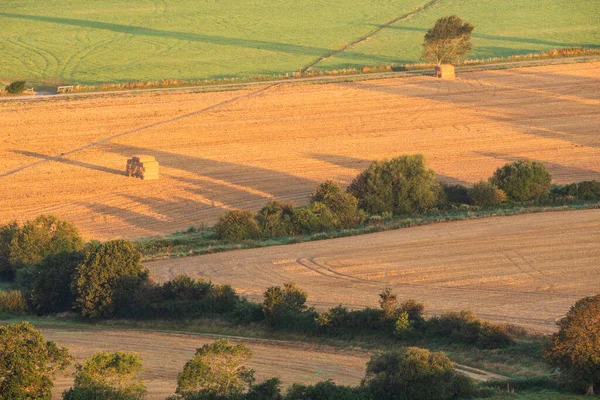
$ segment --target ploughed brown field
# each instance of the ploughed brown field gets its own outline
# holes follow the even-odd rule
[[[78,363],[99,351],[122,351],[138,353],[141,357],[146,371],[143,376],[147,386],[149,399],[161,399],[174,394],[177,383],[177,375],[183,368],[186,362],[194,356],[195,350],[205,344],[211,343],[218,338],[213,336],[127,330],[99,329],[83,329],[59,327],[42,328],[45,337],[67,347]],[[280,378],[286,387],[294,383],[312,384],[332,378],[337,384],[357,385],[364,376],[366,362],[370,359],[370,354],[362,351],[344,350],[324,346],[310,345],[301,343],[241,338],[230,340],[235,344],[244,343],[252,350],[253,356],[248,363],[248,367],[255,369],[257,381],[260,382],[275,376]],[[72,386],[73,378],[60,376],[55,383],[54,398],[59,399],[62,392]],[[485,379],[487,375],[474,375],[475,378]]]
[[[219,214],[230,208],[259,209],[270,197],[291,199],[302,205],[319,182],[330,179],[346,184],[373,159],[389,158],[404,153],[423,153],[442,181],[469,184],[488,177],[499,166],[522,157],[544,161],[558,183],[600,178],[600,62],[573,65],[540,67],[460,74],[456,81],[444,81],[429,77],[420,77],[333,84],[276,86],[255,90],[211,93],[177,93],[114,95],[87,98],[0,102],[0,224],[12,219],[27,220],[43,213],[51,213],[75,222],[87,238],[137,237],[171,233],[194,225],[214,223]],[[125,176],[126,160],[137,153],[155,156],[160,165],[160,180],[143,181]]]
[[[391,287],[400,299],[414,298],[424,303],[429,314],[470,309],[485,319],[521,325],[543,333],[556,330],[555,321],[563,316],[578,299],[598,293],[600,265],[600,210],[554,212],[446,223],[344,238],[151,262],[145,264],[156,281],[166,281],[181,273],[204,278],[220,283],[230,283],[239,292],[259,302],[266,287],[293,281],[309,293],[308,303],[322,309],[340,304],[353,308],[378,307],[378,294],[386,287]]]

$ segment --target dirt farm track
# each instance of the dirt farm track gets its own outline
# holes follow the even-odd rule
[[[600,178],[600,61],[579,64],[464,73],[456,81],[443,81],[430,77],[420,77],[315,85],[280,85],[244,91],[209,93],[177,93],[117,95],[72,99],[65,98],[30,102],[19,100],[0,103],[0,223],[15,219],[25,220],[43,213],[52,213],[75,222],[87,238],[137,237],[166,234],[202,223],[212,224],[223,210],[234,208],[258,209],[271,197],[291,199],[302,205],[317,183],[330,178],[346,184],[372,160],[406,153],[423,153],[444,182],[472,183],[487,177],[501,164],[523,157],[546,162],[557,183]],[[142,181],[124,176],[126,159],[135,154],[154,155],[161,164],[160,181]]]

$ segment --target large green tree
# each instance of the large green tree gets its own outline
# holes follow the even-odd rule
[[[456,62],[472,50],[471,38],[471,34],[475,27],[468,22],[463,22],[461,18],[455,15],[446,17],[443,17],[437,20],[435,25],[425,34],[424,42],[423,57],[426,61],[439,64]]]
[[[564,318],[558,321],[559,331],[552,336],[550,345],[545,350],[544,354],[547,361],[554,366],[558,367],[563,375],[570,381],[587,388],[587,395],[594,395],[595,386],[600,385],[600,294],[593,297],[587,297],[577,301]]]
[[[65,370],[70,364],[72,359],[66,348],[59,348],[53,341],[46,341],[41,332],[29,323],[22,323],[5,326],[0,326],[0,400],[52,399],[51,390],[53,386],[53,380],[57,372]]]
[[[519,160],[512,163],[507,164],[500,168],[498,168],[490,179],[490,183],[502,190],[508,198],[514,201],[522,201],[539,200],[550,193],[551,185],[551,176],[546,166],[541,162],[525,160]]]
[[[252,353],[244,344],[232,345],[226,340],[218,340],[213,343],[205,345],[196,350],[195,356],[185,364],[183,371],[178,376],[176,393],[186,398],[197,398],[204,395],[208,398],[226,398],[238,396],[244,393],[249,386],[254,382],[254,371],[245,366],[246,361],[251,357]]]
[[[61,220],[54,216],[50,215],[42,215],[32,220],[26,222],[14,235],[10,244],[10,253],[9,260],[14,271],[26,265],[34,264],[39,262],[48,255],[63,252],[69,252],[81,250],[83,247],[83,241],[74,225],[69,222]]]
[[[110,399],[115,400],[138,400],[143,398],[147,392],[145,384],[140,376],[143,369],[142,361],[137,354],[120,352],[99,352],[86,359],[84,363],[75,365],[74,383],[73,388],[63,394],[63,399],[70,400]]]
[[[75,298],[75,304],[83,316],[95,318],[100,317],[110,317],[114,315],[120,303],[132,297],[135,291],[148,277],[148,271],[141,265],[141,254],[134,244],[125,240],[114,240],[89,248],[86,252],[83,263],[76,269],[72,283],[72,287]]]
[[[368,213],[373,214],[391,213],[396,214],[413,213],[427,210],[436,206],[440,201],[443,191],[441,185],[435,181],[435,172],[426,167],[424,157],[420,155],[404,155],[388,161],[375,161],[363,172],[354,179],[347,190],[359,200],[359,207]]]

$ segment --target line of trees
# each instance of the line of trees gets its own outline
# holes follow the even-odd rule
[[[365,376],[359,387],[340,386],[328,381],[309,386],[294,383],[284,395],[279,378],[274,377],[257,384],[254,371],[246,366],[253,353],[243,344],[234,345],[225,340],[219,340],[196,349],[194,357],[187,362],[178,376],[176,393],[169,400],[298,400],[302,399],[329,400],[345,399],[366,400],[444,400],[470,398],[479,392],[471,379],[455,371],[453,364],[444,353],[408,346],[400,351],[375,354],[367,364]],[[63,372],[75,361],[67,349],[45,339],[40,331],[27,322],[0,327],[0,399],[50,399],[53,381],[58,373]],[[553,335],[544,349],[544,358],[553,366],[558,367],[564,380],[580,391],[592,396],[600,384],[600,320],[600,295],[579,300],[558,324],[560,330]],[[141,377],[143,370],[142,360],[137,354],[120,352],[100,352],[75,365],[74,386],[63,393],[63,400],[105,399],[136,400],[144,398],[147,388]],[[273,303],[289,303],[282,310],[303,308],[303,292],[288,284],[284,289],[273,289],[265,293],[265,309],[273,310]],[[408,315],[408,320],[416,321],[410,315],[421,310],[420,306],[408,302],[398,308],[395,297],[389,290],[381,294],[380,304],[384,314],[393,319],[400,315]]]

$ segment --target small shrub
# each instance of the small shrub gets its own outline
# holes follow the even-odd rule
[[[263,238],[270,238],[293,235],[294,231],[292,218],[294,214],[294,205],[291,203],[284,203],[273,200],[270,200],[256,215],[256,220],[258,224],[258,228]]]
[[[320,382],[314,385],[293,384],[288,391],[285,398],[287,400],[375,400],[375,398],[364,388],[359,387],[357,388],[340,385],[338,385],[329,379],[328,381]]]
[[[552,188],[551,192],[554,197],[571,197],[578,200],[600,200],[600,181],[584,181],[566,185],[556,186]]]
[[[220,217],[218,222],[214,227],[217,238],[233,241],[239,241],[258,238],[260,235],[259,227],[253,215],[250,211],[242,210],[233,210],[228,212]]]
[[[398,316],[395,323],[394,332],[394,336],[395,336],[401,339],[408,337],[411,331],[412,326],[407,312],[401,312]]]
[[[318,202],[324,204],[332,213],[335,217],[335,223],[336,227],[348,228],[360,224],[364,219],[364,214],[358,209],[358,200],[352,195],[343,191],[339,185],[331,181],[328,181],[318,186],[311,196],[311,202]]]
[[[544,164],[540,162],[524,160],[520,160],[498,168],[489,181],[507,194],[508,199],[519,202],[534,200],[539,200],[550,193],[551,181],[551,176]]]
[[[499,206],[502,202],[506,201],[506,194],[500,189],[491,183],[484,181],[475,184],[469,191],[469,196],[472,203],[473,204],[480,207],[494,207]]]
[[[17,290],[10,290],[6,291],[0,291],[0,312],[15,313],[25,313],[28,309],[26,300],[21,291]]]
[[[18,94],[22,93],[25,89],[25,87],[26,81],[15,81],[6,86],[6,91],[10,94]]]
[[[308,234],[329,231],[335,227],[335,217],[329,208],[325,204],[318,202],[312,202],[309,206],[295,209],[292,218],[295,231],[298,233]]]
[[[272,326],[276,326],[279,319],[287,313],[296,313],[304,311],[307,308],[305,304],[308,296],[306,292],[298,287],[293,283],[285,283],[283,288],[277,286],[269,287],[263,294],[264,299],[262,308],[266,321]]]
[[[443,189],[445,193],[447,203],[454,204],[471,204],[471,199],[469,195],[469,191],[467,187],[460,185],[442,185]]]
[[[417,301],[413,299],[408,299],[401,303],[398,309],[398,313],[407,313],[408,317],[411,322],[419,324],[425,320],[423,315],[425,307],[424,304]]]
[[[385,212],[396,214],[416,213],[432,209],[439,204],[440,186],[435,180],[435,174],[433,170],[426,168],[423,155],[405,155],[388,161],[377,161],[372,163],[369,168],[356,177],[346,190],[358,199],[360,208],[371,214],[381,215]]]

